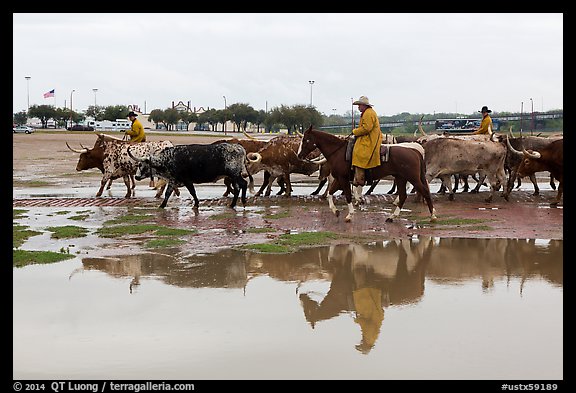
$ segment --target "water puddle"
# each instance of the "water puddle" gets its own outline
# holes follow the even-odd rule
[[[13,269],[13,379],[513,379],[563,379],[563,240],[487,239],[422,237],[415,235],[405,239],[308,248],[289,254],[267,254],[231,249],[197,255],[183,255],[176,249],[130,255],[80,255],[69,261]]]

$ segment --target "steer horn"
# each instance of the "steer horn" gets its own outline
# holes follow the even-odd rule
[[[133,159],[136,161],[142,162],[146,161],[146,158],[141,158],[133,156],[130,150],[130,147],[128,147],[127,150],[128,155]]]
[[[299,137],[303,137],[303,134],[296,129],[295,131],[296,133]]]
[[[256,140],[258,139],[248,134],[244,131],[243,130],[243,134],[248,138],[252,140]]]
[[[522,152],[529,157],[534,159],[538,159],[541,158],[541,154],[539,152],[535,151],[529,151],[522,147]]]
[[[423,114],[419,120],[418,126],[418,130],[422,133],[423,136],[427,136],[427,135],[423,129],[422,126],[422,120],[424,116]]]
[[[261,161],[262,160],[262,156],[260,153],[254,152],[249,152],[246,157],[250,163],[257,163]]]
[[[327,162],[327,160],[321,153],[321,155],[313,159],[306,160],[306,161],[314,164],[321,165]]]
[[[76,153],[80,153],[80,154],[88,152],[88,149],[84,147],[83,148],[82,150],[79,150],[71,148],[67,142],[66,141],[66,146],[72,151]]]
[[[507,135],[506,138],[507,145],[510,151],[515,154],[519,156],[519,157],[523,157],[524,156],[522,152],[517,150],[511,145],[509,141],[509,137]]]

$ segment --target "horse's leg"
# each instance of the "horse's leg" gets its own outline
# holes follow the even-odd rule
[[[386,222],[393,222],[393,219],[399,216],[401,209],[404,204],[407,197],[406,189],[407,181],[405,178],[396,177],[396,182],[398,193],[398,203],[394,211],[391,215],[386,218]]]
[[[335,215],[337,217],[338,217],[340,212],[336,207],[333,200],[333,196],[335,192],[341,189],[340,185],[341,179],[339,178],[334,178],[329,187],[328,193],[327,197],[329,206],[332,211]],[[348,188],[350,187],[348,183],[347,182]]]
[[[391,188],[387,193],[388,194],[393,194],[395,193],[397,188],[395,179]]]
[[[327,178],[323,178],[325,179],[320,180],[319,184],[316,190],[311,193],[310,195],[317,195],[320,191],[324,185],[327,181]]]
[[[428,184],[424,176],[419,179],[415,179],[413,185],[417,191],[419,196],[423,198],[427,205],[430,213],[430,222],[434,222],[437,220],[435,207],[434,209],[431,195]]]
[[[322,198],[326,198],[328,194],[329,189],[331,185],[334,181],[334,177],[330,174],[327,178],[328,180],[328,184],[325,191],[324,192],[322,196]]]
[[[351,190],[350,181],[346,179],[341,179],[340,182],[345,185],[342,188],[348,207],[349,214],[345,218],[345,222],[351,222],[353,214],[355,213],[354,205],[352,199],[352,194]],[[355,192],[360,199],[362,195],[362,186],[355,186]]]
[[[378,184],[380,180],[378,179],[373,181],[372,181],[370,186],[368,190],[366,191],[365,195],[371,195],[375,188]]]

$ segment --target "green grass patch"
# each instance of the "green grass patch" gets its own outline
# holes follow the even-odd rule
[[[284,234],[278,237],[276,241],[272,243],[252,244],[242,246],[241,248],[266,253],[286,253],[291,252],[300,247],[318,245],[324,244],[328,240],[339,238],[338,234],[331,232],[303,232],[296,234]]]
[[[136,224],[130,225],[107,226],[100,228],[95,232],[102,237],[120,237],[124,235],[136,235],[150,232],[158,236],[179,236],[197,233],[196,230],[162,227],[155,224]]]
[[[13,180],[13,187],[44,187],[52,185],[52,184],[53,183],[42,180],[23,180],[19,179],[21,180]]]
[[[262,227],[256,228],[257,227],[254,227],[246,229],[246,233],[263,233],[274,232],[277,230],[273,228]]]
[[[13,250],[13,267],[21,267],[32,264],[45,264],[57,262],[68,259],[74,258],[75,256],[70,254],[64,253],[59,253],[47,251],[37,251],[17,250]]]
[[[51,238],[61,239],[64,238],[76,238],[83,237],[87,236],[88,230],[82,227],[70,225],[66,226],[56,227],[51,227],[45,228],[52,233]]]
[[[21,246],[27,239],[34,236],[40,235],[43,233],[33,230],[29,230],[27,226],[19,225],[13,225],[13,248],[17,248]]]
[[[18,219],[26,217],[26,212],[27,214],[28,210],[20,209],[13,209],[13,219]]]
[[[312,245],[321,244],[329,240],[338,238],[337,234],[332,232],[328,232],[304,232],[296,234],[284,234],[279,237],[279,241],[286,245],[297,247],[307,245]]]
[[[165,239],[155,239],[148,241],[145,245],[146,248],[165,248],[177,246],[186,242],[185,240],[168,238],[163,238]]]
[[[86,220],[89,216],[89,214],[80,214],[73,216],[69,217],[69,219],[78,221],[82,221]]]
[[[443,219],[439,219],[435,222],[431,224],[438,225],[445,225],[458,226],[467,225],[478,224],[486,221],[487,220],[479,219],[475,219],[455,218],[447,218]],[[429,218],[428,220],[423,220],[423,222],[429,222]]]
[[[155,216],[148,214],[127,214],[110,220],[108,220],[103,224],[106,225],[113,225],[126,223],[141,222],[149,220],[153,218]]]
[[[269,219],[278,219],[290,217],[291,215],[289,211],[285,211],[281,212],[263,215],[262,218]]]

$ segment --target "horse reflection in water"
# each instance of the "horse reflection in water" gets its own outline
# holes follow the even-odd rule
[[[429,258],[432,244],[431,238],[425,238],[424,241],[415,242],[405,239],[380,243],[372,246],[354,244],[330,246],[327,268],[332,274],[332,282],[326,296],[319,302],[312,299],[308,293],[301,293],[299,297],[306,319],[313,328],[320,321],[335,317],[345,312],[355,313],[354,321],[361,327],[362,340],[355,348],[364,354],[369,353],[377,341],[384,318],[384,308],[393,305],[413,303],[420,300],[424,292],[426,262]]]
[[[356,348],[367,355],[376,345],[387,308],[407,304],[416,304],[423,298],[425,283],[466,284],[472,281],[480,283],[482,292],[492,291],[495,281],[505,279],[508,285],[513,279],[520,282],[519,295],[531,277],[542,278],[558,286],[563,286],[563,240],[442,238],[421,236],[417,238],[389,240],[368,245],[356,244],[344,244],[302,249],[289,254],[265,254],[242,250],[228,249],[212,254],[185,256],[151,253],[100,258],[83,258],[83,267],[73,271],[70,277],[82,270],[103,271],[116,278],[130,279],[130,289],[149,278],[182,288],[234,288],[243,289],[241,296],[246,295],[248,282],[254,277],[267,276],[278,282],[298,282],[296,290],[306,321],[314,328],[317,323],[351,312],[361,331],[362,338]],[[330,282],[330,288],[321,300],[317,302],[317,293],[302,291],[302,283],[318,281]]]

